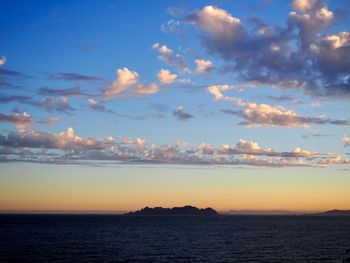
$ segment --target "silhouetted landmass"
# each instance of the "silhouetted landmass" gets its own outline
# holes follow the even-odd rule
[[[166,208],[158,207],[152,208],[146,207],[140,210],[133,212],[126,213],[125,215],[147,216],[158,215],[162,215],[177,216],[181,215],[208,216],[214,216],[219,214],[212,208],[199,209],[199,208],[187,205],[188,206],[180,207]]]
[[[336,209],[332,210],[319,213],[308,214],[308,215],[317,216],[343,216],[350,217],[350,210],[339,210]]]

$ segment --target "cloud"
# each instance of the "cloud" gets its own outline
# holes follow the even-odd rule
[[[235,110],[225,109],[221,111],[228,114],[236,115],[246,120],[241,123],[247,127],[276,127],[280,126],[289,127],[296,127],[300,126],[307,127],[312,124],[316,124],[321,125],[325,124],[342,125],[350,125],[350,120],[341,120],[333,119],[322,116],[316,116],[316,117],[300,115],[293,111],[282,106],[272,106],[268,104],[259,104],[247,102],[244,102],[238,105],[243,109],[239,110]]]
[[[58,112],[62,112],[68,114],[72,114],[72,112],[76,110],[76,109],[71,106],[67,97],[61,96],[60,99],[56,100],[56,98],[48,97],[50,98],[45,98],[41,104],[41,106],[45,108],[48,112],[54,112],[54,111]]]
[[[315,158],[320,156],[321,154],[317,152],[310,151],[301,149],[300,147],[297,147],[293,150],[289,152],[279,152],[274,150],[270,148],[266,149],[262,149],[257,142],[242,140],[244,139],[240,139],[236,146],[232,147],[226,144],[222,145],[219,150],[213,151],[213,153],[216,152],[216,154],[223,154],[234,155],[241,154],[253,156],[261,156],[278,157],[282,157],[286,158],[290,157],[299,158],[297,157],[304,158]]]
[[[38,90],[38,94],[40,95],[47,96],[63,96],[67,97],[78,96],[90,96],[92,95],[84,92],[83,92],[79,86],[75,86],[75,87],[63,89],[56,89],[45,87],[43,87]]]
[[[303,44],[309,42],[314,37],[316,33],[325,28],[329,25],[335,15],[329,10],[327,6],[323,0],[294,0],[291,4],[292,8],[296,10],[299,14],[293,11],[289,13],[288,18],[291,23],[299,28],[299,35],[301,40]]]
[[[345,31],[328,35],[323,33],[328,32],[335,15],[328,7],[323,0],[296,0],[291,3],[292,10],[288,15],[285,26],[268,25],[263,19],[253,18],[242,21],[225,10],[212,6],[207,6],[186,16],[182,21],[193,25],[199,30],[201,43],[209,53],[220,57],[225,61],[224,72],[235,75],[239,79],[248,84],[253,83],[257,85],[270,85],[274,87],[299,89],[304,90],[306,94],[319,96],[336,97],[350,97],[350,51],[349,32]]]
[[[29,114],[25,113],[21,114],[14,114],[0,113],[0,122],[7,122],[15,124],[16,127],[19,132],[22,133],[32,126],[32,118]]]
[[[3,56],[1,56],[0,59],[0,66],[4,65],[6,62],[6,58]]]
[[[60,117],[52,117],[48,118],[40,118],[39,120],[35,121],[40,124],[50,125],[54,125],[58,123],[60,119]]]
[[[89,108],[90,108],[96,111],[103,112],[113,113],[113,111],[112,110],[108,110],[105,105],[104,105],[100,102],[95,101],[95,100],[91,98],[87,100],[88,104]]]
[[[18,71],[12,70],[7,69],[0,67],[0,77],[7,78],[14,78],[25,79],[30,77]]]
[[[243,101],[242,99],[224,95],[223,92],[231,89],[231,86],[227,85],[213,85],[208,87],[208,91],[213,95],[215,101],[232,101],[241,109],[237,110],[225,109],[221,110],[223,113],[235,115],[246,120],[241,123],[247,127],[275,127],[279,126],[290,127],[296,127],[301,126],[308,127],[312,124],[317,124],[350,125],[350,120],[344,119],[343,120],[337,119],[333,119],[323,116],[306,116],[300,115],[293,111],[282,106],[273,106],[265,103],[261,104]]]
[[[225,84],[226,85],[212,85],[208,87],[208,91],[214,96],[214,100],[217,101],[232,101],[239,102],[240,99],[235,98],[230,96],[226,96],[222,93],[225,91],[232,90],[230,89],[235,89],[235,87]]]
[[[77,109],[74,108],[70,105],[67,97],[62,96],[58,99],[50,97],[44,98],[44,100],[42,101],[37,101],[28,96],[18,95],[10,95],[8,96],[0,96],[0,104],[4,104],[8,103],[17,102],[21,104],[25,104],[33,106],[38,108],[42,108],[48,111],[49,112],[63,112],[69,114],[73,114],[71,113]]]
[[[87,81],[91,82],[96,81],[101,81],[102,79],[103,78],[92,76],[90,76],[73,73],[66,73],[58,72],[60,73],[50,75],[49,78],[50,80],[54,80],[71,81]]]
[[[5,104],[13,102],[17,102],[22,104],[26,104],[34,106],[40,106],[41,104],[40,102],[36,101],[34,101],[31,97],[22,95],[11,95],[5,96],[7,95],[1,95],[0,98],[0,104]]]
[[[224,96],[222,92],[230,89],[232,88],[228,85],[213,85],[209,87],[208,86],[208,91],[214,96],[214,100],[216,101],[223,100],[231,100],[231,97],[225,96]]]
[[[301,102],[301,101],[293,97],[289,96],[274,96],[268,95],[265,97],[273,101],[281,103],[279,102],[290,102],[294,104],[300,104]]]
[[[196,59],[195,61],[196,65],[196,69],[195,70],[197,74],[202,74],[210,72],[214,67],[212,62],[210,60]]]
[[[105,98],[122,97],[133,95],[140,96],[144,96],[156,93],[159,91],[159,86],[154,83],[149,85],[145,85],[141,82],[139,74],[135,71],[132,71],[125,67],[117,70],[117,79],[103,91]]]
[[[161,25],[160,30],[163,32],[171,33],[174,32],[181,36],[185,35],[185,33],[183,29],[184,24],[181,21],[172,19],[166,22]]]
[[[350,160],[348,159],[343,159],[343,157],[339,155],[333,155],[333,156],[322,159],[318,162],[318,164],[328,166],[326,165],[333,164],[350,164]]]
[[[207,6],[202,9],[192,14],[188,17],[189,21],[194,23],[203,30],[207,32],[212,35],[217,41],[218,38],[231,39],[235,37],[235,34],[239,28],[241,23],[239,19],[233,16],[226,11],[222,9],[212,6]]]
[[[342,141],[345,147],[346,147],[350,146],[350,136],[348,135],[344,135],[342,139]]]
[[[256,142],[241,139],[234,147],[224,143],[221,147],[203,143],[194,146],[178,141],[173,144],[157,145],[140,138],[133,140],[120,137],[116,139],[110,136],[100,139],[91,137],[83,138],[75,134],[75,130],[69,127],[66,131],[58,133],[29,131],[21,132],[11,132],[6,135],[0,135],[0,154],[5,157],[2,161],[19,161],[53,163],[68,164],[72,163],[81,164],[91,163],[108,164],[152,164],[203,165],[228,165],[276,167],[291,167],[295,166],[316,167],[323,167],[333,164],[349,164],[350,161],[339,156],[306,150],[297,147],[291,151],[284,152],[268,148],[264,149]]]
[[[177,77],[177,75],[175,74],[171,74],[169,70],[161,69],[157,74],[158,80],[159,78],[160,83],[166,84],[173,83]]]
[[[179,120],[184,121],[194,118],[194,116],[186,112],[185,111],[183,107],[181,105],[178,109],[173,111],[173,116],[174,116]]]
[[[158,43],[154,43],[151,48],[155,50],[159,53],[158,59],[162,61],[168,65],[169,66],[171,66],[175,68],[180,72],[186,74],[190,73],[190,71],[188,67],[187,62],[183,56],[179,54],[175,54],[172,49],[168,48],[166,45],[162,45]]]

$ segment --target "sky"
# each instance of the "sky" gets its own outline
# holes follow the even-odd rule
[[[130,211],[146,206],[180,206],[189,204],[201,207],[212,207],[220,211],[248,209],[253,210],[270,210],[317,211],[333,209],[350,209],[350,30],[349,1],[335,0],[178,1],[5,1],[0,4],[0,212],[51,211]]]

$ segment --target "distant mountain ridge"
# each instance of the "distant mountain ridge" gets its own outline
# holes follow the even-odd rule
[[[350,217],[350,210],[341,210],[333,209],[335,210],[331,210],[323,212],[317,213],[309,214],[307,215],[318,216],[345,216]]]
[[[143,208],[134,212],[130,212],[123,215],[133,215],[140,216],[147,215],[145,216],[154,215],[168,215],[172,216],[181,215],[185,215],[206,216],[214,216],[219,214],[213,209],[209,207],[208,208],[200,209],[196,207],[188,205],[187,206],[170,208],[156,207],[152,208],[148,207]]]

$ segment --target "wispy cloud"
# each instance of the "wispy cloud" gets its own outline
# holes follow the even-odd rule
[[[89,108],[90,108],[96,111],[102,112],[113,113],[113,111],[106,108],[106,106],[100,102],[97,101],[91,98],[92,99],[88,99],[88,104]]]
[[[174,116],[179,120],[184,121],[194,118],[194,116],[186,112],[184,108],[181,106],[179,107],[178,108],[178,109],[173,111],[173,116]]]
[[[60,119],[60,117],[52,117],[48,118],[40,118],[39,120],[35,121],[40,124],[50,125],[54,125],[58,123]]]
[[[183,56],[178,53],[176,53],[171,49],[165,45],[162,45],[158,43],[154,43],[151,47],[159,53],[159,54],[158,58],[169,66],[171,66],[175,68],[180,72],[185,74],[190,73],[190,69],[188,68],[188,64],[186,60]]]
[[[52,80],[72,81],[86,81],[91,82],[104,80],[102,78],[94,76],[83,75],[74,73],[68,73],[60,72],[58,73],[49,75],[49,79]]]
[[[78,96],[91,96],[92,94],[87,93],[81,90],[82,89],[78,86],[75,86],[71,88],[60,89],[56,89],[47,87],[43,87],[38,90],[38,94],[40,95],[47,96],[63,96],[67,97]]]

